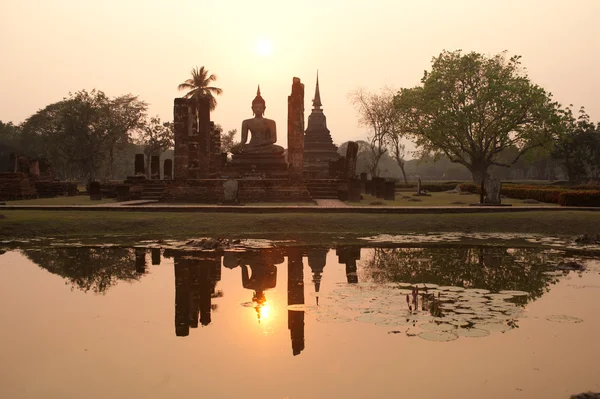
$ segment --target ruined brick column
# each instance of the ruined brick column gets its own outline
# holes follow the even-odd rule
[[[197,101],[198,119],[198,131],[196,152],[197,165],[196,178],[206,178],[208,175],[210,164],[210,150],[211,136],[212,132],[210,118],[210,102],[208,98],[201,98]]]
[[[288,161],[290,178],[295,179],[301,179],[303,172],[304,136],[304,86],[298,77],[293,77],[292,92],[288,99]]]
[[[189,136],[193,126],[193,115],[192,111],[191,100],[183,98],[176,98],[174,101],[174,175],[174,179],[188,179],[188,146]]]
[[[209,172],[212,174],[218,173],[220,171],[222,162],[221,159],[221,139],[220,130],[216,128],[214,122],[210,122],[210,143]]]
[[[356,174],[357,157],[358,149],[358,143],[351,141],[349,141],[347,146],[346,157],[346,167],[347,175],[346,177],[350,178],[354,178]]]
[[[31,160],[29,166],[29,171],[30,177],[37,178],[39,178],[40,174],[39,160],[35,159],[33,160]]]

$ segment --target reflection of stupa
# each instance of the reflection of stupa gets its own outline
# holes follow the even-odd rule
[[[309,249],[307,253],[308,263],[311,269],[312,273],[312,279],[316,293],[319,293],[323,270],[326,264],[326,258],[328,249],[324,248],[316,248],[312,249]],[[318,295],[316,300],[318,306]]]
[[[315,92],[315,96],[313,100],[313,109],[308,118],[308,124],[304,138],[304,174],[309,177],[318,178],[325,178],[329,177],[329,162],[338,160],[340,156],[337,151],[337,146],[334,145],[326,121],[326,117],[323,112],[319,88],[318,73]]]

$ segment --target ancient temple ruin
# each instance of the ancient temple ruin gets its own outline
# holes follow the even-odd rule
[[[138,162],[140,169],[125,182],[130,186],[131,199],[136,199],[139,192],[139,199],[155,199],[172,202],[237,203],[250,203],[259,201],[288,202],[310,201],[315,198],[347,198],[348,184],[345,161],[343,173],[331,177],[331,164],[345,159],[340,158],[332,141],[321,106],[318,80],[313,104],[314,108],[308,120],[308,128],[304,131],[304,87],[299,78],[293,78],[291,94],[288,98],[287,136],[279,134],[287,139],[287,155],[283,146],[277,145],[277,127],[275,121],[264,116],[268,102],[262,97],[259,86],[252,102],[253,117],[242,121],[241,142],[231,150],[232,156],[231,161],[220,149],[220,133],[210,119],[210,105],[208,99],[194,99],[176,98],[174,104],[174,150],[173,171],[165,164],[164,179],[146,179],[143,161]],[[155,169],[153,176],[161,177]]]
[[[309,178],[325,178],[329,177],[329,163],[337,161],[340,157],[337,151],[339,149],[334,144],[329,130],[327,126],[325,113],[323,113],[319,87],[318,73],[317,78],[312,111],[308,118],[308,125],[304,137],[304,175]]]

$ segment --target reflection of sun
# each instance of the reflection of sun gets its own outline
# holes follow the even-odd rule
[[[270,40],[266,39],[261,39],[256,43],[255,50],[258,55],[265,56],[269,56],[272,54],[273,48],[272,43]]]
[[[264,321],[269,319],[269,316],[271,312],[272,308],[270,303],[269,302],[265,302],[259,308],[260,315],[260,319],[264,322]]]
[[[254,301],[254,306],[258,320],[258,323],[269,323],[273,316],[274,309],[272,303],[263,298],[262,300]]]

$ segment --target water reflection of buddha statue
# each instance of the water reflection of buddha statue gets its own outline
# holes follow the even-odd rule
[[[243,287],[254,291],[252,301],[256,310],[259,322],[269,311],[269,303],[266,298],[265,291],[276,287],[277,269],[275,265],[283,262],[283,258],[280,254],[276,254],[269,251],[261,251],[259,252],[248,252],[241,254],[236,263],[241,266],[242,272],[242,285]],[[234,259],[228,259],[229,267],[234,267]]]
[[[266,174],[281,173],[287,173],[287,165],[285,160],[283,147],[275,144],[277,140],[276,121],[263,117],[266,107],[265,101],[261,96],[259,87],[255,98],[252,102],[252,110],[255,118],[244,120],[242,123],[240,144],[233,147],[231,151],[233,155],[232,165],[242,169],[245,174],[252,171]],[[249,142],[248,140],[248,131],[251,135]]]

